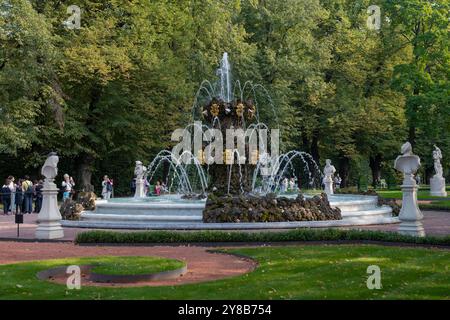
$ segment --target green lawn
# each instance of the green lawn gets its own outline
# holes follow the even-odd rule
[[[61,265],[86,263],[87,259],[70,259],[35,261],[11,265],[0,266],[0,299],[416,299],[450,299],[450,274],[449,269],[450,251],[440,249],[406,248],[371,245],[321,245],[316,246],[265,247],[255,248],[240,248],[227,251],[252,257],[260,263],[255,271],[248,274],[222,280],[204,283],[162,287],[136,287],[122,288],[84,287],[79,290],[67,290],[65,286],[38,280],[35,275],[40,270]],[[366,286],[367,275],[366,270],[369,265],[378,265],[381,269],[382,290],[369,290]]]
[[[105,257],[97,258],[93,260],[96,266],[92,268],[92,272],[110,275],[133,275],[150,274],[178,269],[183,267],[185,263],[181,261],[172,259],[168,259],[157,257],[132,257],[122,257],[119,259],[116,257]]]
[[[399,190],[377,190],[376,192],[381,196],[384,198],[401,199],[402,199],[402,192]],[[430,199],[437,200],[450,198],[450,196],[446,197],[441,197],[431,196],[429,190],[420,190],[419,188],[418,195],[418,199]]]
[[[427,204],[421,204],[419,205],[421,209],[428,210],[449,210],[450,212],[450,200],[446,201],[432,201],[431,203]]]

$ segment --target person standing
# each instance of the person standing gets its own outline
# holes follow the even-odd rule
[[[70,177],[67,173],[63,175],[64,179],[64,180],[61,185],[62,185],[63,191],[63,201],[65,201],[67,199],[71,198],[72,192],[73,194],[73,189],[75,185],[75,183],[72,177]]]
[[[156,183],[155,188],[155,194],[158,196],[160,196],[161,192],[161,185],[159,179]]]
[[[111,198],[112,188],[112,183],[108,176],[106,174],[103,178],[102,185],[102,198],[106,200],[110,199]]]
[[[13,176],[9,176],[8,178],[10,182],[9,185],[9,187],[11,191],[11,199],[10,212],[15,212],[15,198],[16,190],[15,179]]]
[[[131,193],[134,197],[136,190],[136,178],[134,178],[131,180],[130,187]]]
[[[42,193],[43,186],[43,182],[44,181],[40,180],[39,181],[35,186],[35,198],[36,196],[35,205],[35,212],[38,213],[39,213],[42,207],[43,194]]]
[[[23,213],[28,214],[26,213],[31,214],[32,212],[32,200],[34,191],[33,187],[33,183],[30,180],[30,176],[26,175],[23,182],[22,181],[23,200],[24,204]]]
[[[1,189],[2,201],[4,213],[4,215],[8,215],[11,204],[11,191],[9,187],[10,181],[9,179],[6,179],[4,184]]]
[[[335,189],[340,189],[340,185],[342,180],[339,175],[340,174],[337,174],[334,180],[335,185]]]
[[[295,178],[293,177],[291,177],[289,181],[289,187],[290,191],[295,192],[293,191],[297,191],[296,190]]]
[[[19,179],[18,184],[15,185],[15,198],[16,214],[19,213],[23,213],[24,211],[23,200],[22,181],[23,180]]]

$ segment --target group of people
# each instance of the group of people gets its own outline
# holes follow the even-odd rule
[[[167,186],[166,183],[157,180],[155,185],[153,187],[147,179],[144,179],[144,191],[146,195],[154,195],[158,196],[162,194],[163,193],[168,193],[169,191]],[[135,194],[136,190],[136,178],[133,178],[130,185],[131,193],[133,195]]]
[[[42,198],[43,180],[37,180],[31,181],[29,176],[24,176],[24,178],[17,181],[13,176],[9,176],[5,181],[1,189],[1,196],[3,207],[3,214],[6,215],[16,213],[21,213],[26,214],[37,213],[41,210],[42,204]]]
[[[42,207],[43,194],[42,191],[44,182],[41,180],[37,180],[31,181],[29,176],[27,174],[24,178],[17,180],[12,176],[7,177],[0,191],[0,196],[3,207],[3,214],[6,215],[17,213],[26,214],[39,213]],[[60,191],[62,194],[63,201],[72,198],[75,192],[75,180],[68,174],[64,174]],[[103,199],[110,199],[113,193],[113,180],[105,175],[102,181],[102,195]]]
[[[61,184],[63,195],[63,202],[67,199],[72,198],[72,196],[75,192],[75,183],[73,178],[67,174],[66,175],[65,173],[63,182]],[[113,195],[113,186],[114,184],[113,179],[110,178],[106,175],[105,174],[101,183],[102,190],[101,192],[102,198],[106,200],[111,198]]]

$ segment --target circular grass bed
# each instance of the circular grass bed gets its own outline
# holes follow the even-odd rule
[[[80,268],[81,276],[89,282],[96,283],[120,283],[124,284],[139,283],[144,283],[159,280],[175,279],[187,272],[187,267],[184,262],[177,260],[158,257],[138,256],[103,256],[96,258],[82,258],[72,264]],[[36,274],[39,280],[52,280],[60,283],[65,281],[68,276],[67,271],[69,265],[65,264],[41,271]],[[73,261],[73,259],[68,259],[68,261]],[[53,261],[49,260],[50,264]]]
[[[156,257],[130,256],[124,257],[102,257],[95,261],[91,270],[92,273],[107,275],[118,275],[122,276],[137,275],[154,274],[179,269],[185,266],[184,262],[178,260]]]

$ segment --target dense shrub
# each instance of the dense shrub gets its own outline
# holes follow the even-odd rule
[[[423,237],[415,237],[401,234],[394,232],[388,232],[361,230],[321,229],[311,229],[305,228],[279,232],[255,232],[199,231],[187,232],[165,231],[120,232],[108,231],[89,231],[78,234],[75,240],[76,244],[111,243],[122,243],[126,244],[147,243],[199,243],[208,242],[212,243],[217,242],[261,242],[265,243],[270,242],[297,241],[338,241],[347,240],[361,241],[365,240],[374,241],[393,242],[450,246],[450,236],[440,237],[429,236]]]

